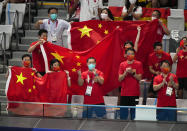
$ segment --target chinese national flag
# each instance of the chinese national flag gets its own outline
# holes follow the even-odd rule
[[[9,71],[9,76],[6,85],[6,94],[9,101],[30,102],[36,102],[57,103],[67,103],[67,80],[66,73],[64,72],[60,72],[48,74],[41,78],[37,78],[34,74],[35,74],[33,70],[30,68],[16,67],[12,67]],[[35,104],[15,103],[11,103],[9,104],[8,105],[8,110],[11,111],[16,114],[23,115],[39,115],[39,116],[43,115],[44,106],[41,104]],[[45,105],[45,116],[49,116],[60,115],[64,114],[64,110],[67,108],[63,106]]]
[[[121,30],[117,29],[104,38],[100,43],[86,51],[79,52],[70,50],[56,45],[48,44],[41,45],[42,54],[44,55],[44,60],[47,60],[48,66],[50,60],[55,58],[59,60],[61,64],[62,70],[69,70],[72,84],[70,91],[73,94],[79,95],[83,95],[85,90],[83,87],[79,87],[77,83],[78,77],[77,72],[80,68],[82,72],[88,70],[87,65],[87,58],[92,57],[96,58],[96,68],[104,73],[104,77],[105,81],[103,87],[102,85],[103,94],[105,94],[118,87],[119,84],[118,79],[118,70],[119,66],[122,61],[123,57],[123,51],[121,47],[120,34]],[[42,49],[44,46],[44,50]]]

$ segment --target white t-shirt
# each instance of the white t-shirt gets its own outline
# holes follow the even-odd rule
[[[63,41],[62,36],[65,29],[67,30],[70,26],[70,24],[64,20],[60,19],[56,19],[58,20],[53,23],[50,19],[44,19],[43,22],[44,23],[40,25],[40,29],[44,29],[48,31],[48,41],[54,44],[61,46],[63,46]],[[56,37],[56,41],[54,41],[54,37]]]
[[[142,7],[140,6],[139,5],[134,13],[137,14],[142,14]],[[127,13],[128,10],[127,10],[126,6],[124,6],[122,12],[123,13]],[[134,18],[133,16],[133,20],[137,20]],[[132,14],[129,14],[130,17]]]
[[[98,13],[98,9],[103,7],[102,0],[80,0],[81,5],[80,10],[80,20],[78,21],[85,21],[93,19],[99,19]]]

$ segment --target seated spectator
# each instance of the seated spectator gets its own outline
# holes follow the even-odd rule
[[[100,19],[100,20],[105,21],[113,21],[114,19],[112,12],[111,13],[110,9],[106,8],[104,8],[101,10]]]
[[[101,10],[103,6],[102,0],[75,0],[75,2],[72,9],[73,10],[70,15],[71,16],[74,12],[80,1],[80,20],[78,21],[82,22],[80,21],[85,21],[99,19],[99,18],[101,11]]]
[[[80,1],[74,9],[75,0],[70,0],[70,6],[68,11],[69,15],[68,13],[68,19],[70,19],[74,21],[78,22],[80,17]],[[73,12],[75,13],[72,13]]]
[[[49,8],[48,11],[48,15],[49,19],[40,20],[36,22],[35,27],[38,29],[44,29],[48,31],[48,41],[54,44],[64,47],[63,43],[63,39],[62,35],[65,29],[67,30],[70,26],[70,24],[64,20],[60,19],[57,19],[58,15],[58,9],[56,8]]]
[[[161,12],[158,10],[154,10],[152,14],[152,20],[158,19],[159,21],[159,26],[157,32],[158,36],[157,41],[162,40],[163,35],[170,35],[170,32],[164,23],[160,20],[161,16]]]
[[[66,70],[62,71],[60,66],[60,62],[56,59],[52,59],[50,62],[50,71],[46,73],[59,72],[65,72],[67,75],[67,79],[68,87],[71,87],[71,79],[69,75],[69,71]]]
[[[104,76],[102,72],[95,68],[96,64],[96,59],[92,57],[91,57],[87,59],[87,62],[88,70],[82,73],[81,72],[79,69],[78,74],[78,82],[79,86],[84,86],[86,89],[84,97],[84,104],[102,105],[104,105],[104,100],[102,92],[102,86],[104,82]],[[86,118],[84,117],[92,118],[92,113],[95,112],[98,118],[99,117],[103,117],[106,113],[105,108],[103,107],[88,107],[83,113],[83,117]]]
[[[141,18],[142,14],[142,8],[143,7],[139,6],[139,2],[136,0],[126,0],[126,3],[124,7],[123,8],[121,16],[122,16],[124,20],[139,20]]]
[[[47,35],[48,37],[47,33],[48,34],[47,30],[42,29],[38,32],[39,40],[37,41],[32,43],[29,48],[28,51],[30,53],[32,53],[33,61],[33,67],[37,69],[40,73],[42,75],[46,74],[45,73],[45,68],[43,56],[40,48],[40,45],[45,44],[53,44],[48,41],[47,40]],[[39,58],[37,57],[40,56]],[[38,64],[39,63],[41,64]]]
[[[173,2],[170,0],[148,0],[152,2],[152,8],[157,8],[164,7],[168,7],[169,6],[169,2]]]
[[[176,74],[178,78],[179,85],[178,98],[180,99],[185,98],[183,99],[187,99],[187,93],[186,95],[187,91],[187,68],[186,70],[187,66],[187,38],[185,37],[184,37],[181,42],[181,45],[178,49],[177,47],[176,54],[173,59],[173,62],[177,62],[177,69]]]
[[[142,63],[140,61],[134,60],[135,52],[135,50],[131,48],[130,48],[126,50],[125,53],[127,56],[127,61],[125,61],[120,64],[119,71],[119,77],[118,79],[121,84],[122,88],[121,89],[120,106],[134,106],[138,104],[139,97],[140,93],[140,90],[139,81],[142,79],[143,71]],[[123,119],[127,119],[128,117],[128,108],[121,108],[120,111],[120,118]],[[135,116],[135,109],[133,108],[134,109],[130,109],[131,120],[134,120]]]
[[[28,54],[24,54],[22,57],[22,67],[27,68],[31,68],[33,69],[31,70],[35,71],[36,76],[38,77],[42,77],[40,73],[34,68],[32,68],[32,63],[32,59],[30,55]],[[5,76],[7,78],[8,78],[9,72],[8,70]],[[13,67],[11,66],[7,67],[9,68]]]
[[[170,63],[166,60],[161,62],[161,71],[160,75],[159,75],[154,78],[153,87],[154,91],[156,91],[158,92],[157,103],[157,107],[176,107],[176,99],[175,90],[178,89],[178,83],[177,78],[175,74],[170,73],[171,69],[171,67]],[[162,109],[157,109],[157,119],[161,121],[176,121],[177,119],[177,112],[176,110]]]
[[[161,67],[160,69],[161,64],[160,66],[161,61],[166,60],[170,62],[170,66],[171,65],[173,64],[172,59],[170,55],[170,54],[167,53],[162,50],[162,43],[158,42],[154,43],[154,52],[150,54],[148,60],[149,70],[152,75],[152,79],[151,84],[149,90],[148,97],[156,97],[156,92],[154,92],[153,87],[153,81],[154,77],[160,74],[161,74]]]

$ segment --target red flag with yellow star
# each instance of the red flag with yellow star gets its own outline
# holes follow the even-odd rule
[[[10,69],[9,70],[9,76],[6,85],[6,94],[9,101],[15,101],[32,102],[39,101],[38,96],[38,91],[35,85],[34,76],[35,73],[34,72],[31,68],[17,67],[15,66]],[[11,104],[10,105],[11,107]]]

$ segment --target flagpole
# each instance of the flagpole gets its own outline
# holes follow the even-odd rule
[[[49,69],[47,56],[44,48],[43,45],[40,45],[40,48],[44,59],[45,69],[46,73],[49,72]]]

